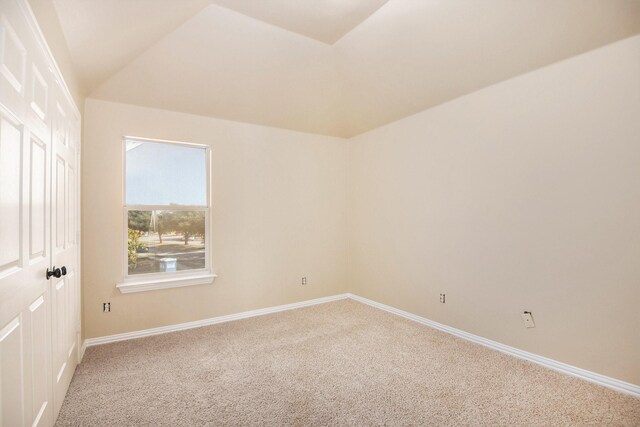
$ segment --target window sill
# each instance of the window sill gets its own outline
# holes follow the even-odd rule
[[[116,286],[122,294],[130,293],[157,290],[189,286],[208,284],[212,284],[217,276],[216,274],[201,274],[197,275],[192,275],[184,277],[158,278],[144,280],[128,281],[117,284]]]

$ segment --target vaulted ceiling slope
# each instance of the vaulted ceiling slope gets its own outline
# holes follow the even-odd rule
[[[74,63],[91,97],[120,102],[347,138],[501,81],[640,32],[640,0],[546,0],[526,1],[498,0],[324,0],[54,0]]]
[[[211,0],[216,4],[265,22],[328,44],[333,44],[366,19],[389,0]]]
[[[161,38],[175,29],[210,3],[206,0],[53,0],[77,73],[85,92],[89,92],[102,82],[134,59]]]

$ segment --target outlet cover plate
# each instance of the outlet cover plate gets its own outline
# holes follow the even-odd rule
[[[534,320],[533,319],[532,314],[527,312],[527,313],[520,314],[522,318],[526,328],[534,328],[535,326]]]

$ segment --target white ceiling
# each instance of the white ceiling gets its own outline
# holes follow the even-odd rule
[[[481,88],[640,32],[640,0],[547,0],[525,1],[501,0],[69,0],[54,0],[73,60],[86,92],[96,98],[322,134],[349,137]]]
[[[206,0],[53,0],[77,73],[85,92],[90,92],[93,88],[124,66],[165,35],[171,32],[210,3]]]
[[[262,21],[296,33],[301,34],[328,44],[333,44],[379,9],[387,0],[210,0],[214,3]]]

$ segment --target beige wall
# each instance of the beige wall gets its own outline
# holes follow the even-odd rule
[[[496,341],[640,385],[640,162],[640,37],[632,38],[481,90],[347,141],[332,138],[89,99],[86,104],[83,163],[83,244],[85,333],[88,338],[200,319],[349,291]],[[213,285],[121,295],[114,286],[121,280],[123,236],[121,136],[128,135],[208,143],[213,147],[213,267],[219,277]],[[537,328],[525,330],[519,315],[525,309],[533,312]],[[110,300],[113,312],[103,315],[100,304]],[[448,294],[446,305],[438,302],[439,292]],[[298,285],[302,275],[309,277],[310,286]]]
[[[634,37],[476,92],[352,139],[350,158],[350,290],[354,293],[511,346],[640,385],[640,37]],[[524,310],[532,310],[537,328],[525,329],[519,314]],[[447,293],[446,304],[439,304],[439,293]]]
[[[90,338],[206,318],[346,292],[347,260],[346,246],[347,170],[348,145],[340,139],[88,99],[86,103],[84,119],[83,174],[83,269],[85,337]],[[122,135],[203,143],[211,145],[213,159],[212,260],[213,270],[218,276],[214,284],[122,295],[114,285],[122,280],[123,258],[122,167]],[[111,302],[111,314],[102,313],[102,302]],[[301,286],[301,276],[307,276],[309,285]]]

